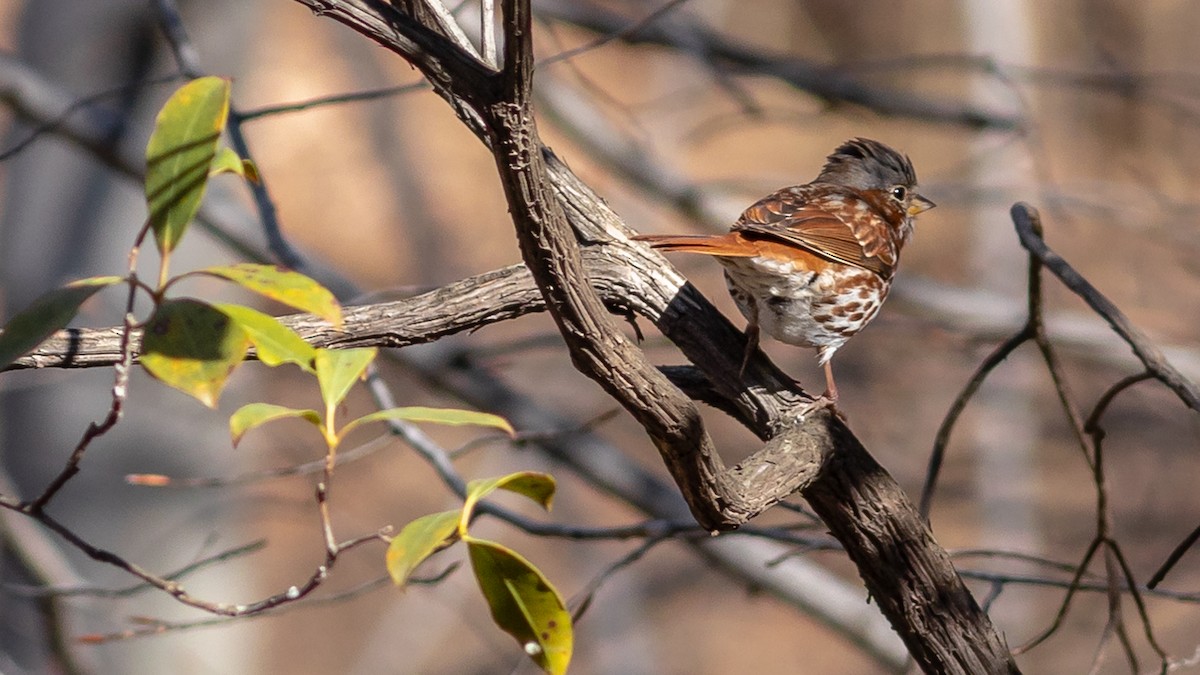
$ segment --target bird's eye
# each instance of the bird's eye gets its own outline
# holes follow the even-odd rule
[[[894,186],[891,191],[891,196],[898,201],[903,201],[907,195],[907,189],[903,186]]]

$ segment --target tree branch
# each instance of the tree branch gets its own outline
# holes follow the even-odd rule
[[[1019,203],[1012,207],[1011,213],[1021,244],[1068,288],[1086,302],[1092,309],[1109,323],[1113,329],[1129,346],[1148,371],[1175,393],[1185,405],[1194,410],[1200,411],[1200,386],[1179,372],[1145,334],[1132,323],[1115,305],[1062,258],[1048,247],[1034,226],[1036,211],[1029,204]]]

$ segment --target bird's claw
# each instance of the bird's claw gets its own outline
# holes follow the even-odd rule
[[[828,409],[834,415],[844,422],[848,421],[845,415],[837,406],[837,399],[831,397],[826,394],[823,394],[802,407],[799,411],[798,416],[799,420],[803,422],[812,414],[824,409]]]

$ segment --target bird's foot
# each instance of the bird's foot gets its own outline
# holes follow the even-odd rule
[[[802,421],[806,419],[811,415],[827,408],[832,414],[845,422],[849,421],[845,415],[837,406],[837,397],[825,393],[803,406],[799,411],[799,417]]]

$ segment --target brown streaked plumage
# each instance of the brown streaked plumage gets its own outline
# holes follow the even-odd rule
[[[914,217],[935,205],[917,192],[917,180],[910,159],[880,142],[859,138],[843,143],[829,157],[818,177],[808,184],[784,188],[749,207],[725,235],[645,235],[634,237],[658,249],[712,255],[723,265],[730,292],[747,321],[748,344],[742,368],[757,345],[760,331],[785,343],[816,348],[826,376],[825,402],[834,403],[838,395],[830,363],[835,351],[873,319],[888,294],[899,260],[900,250],[911,237]]]

